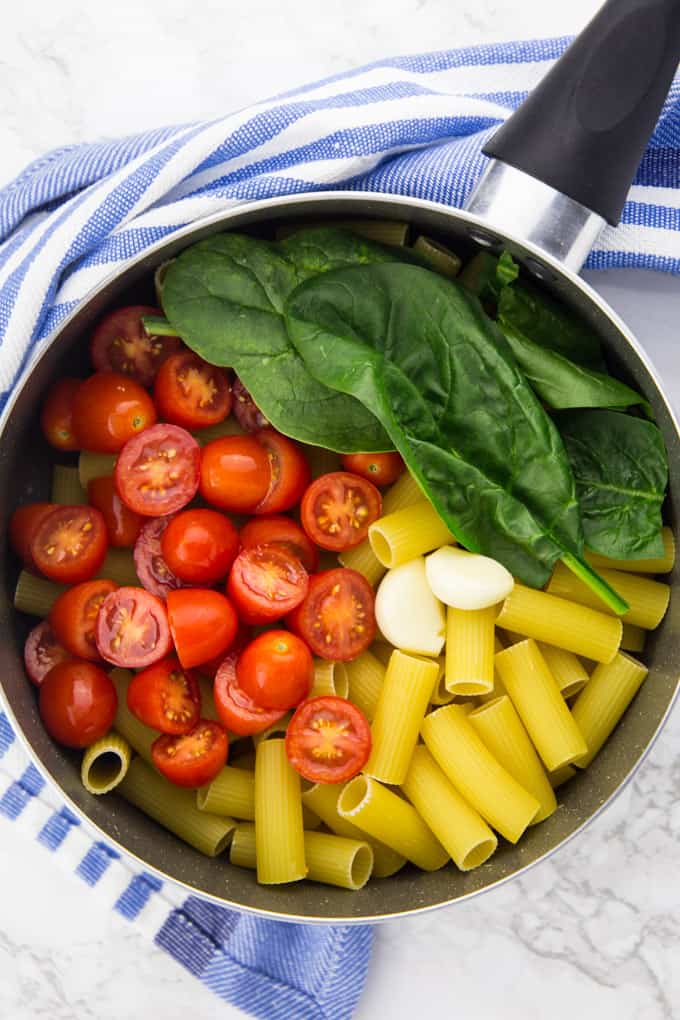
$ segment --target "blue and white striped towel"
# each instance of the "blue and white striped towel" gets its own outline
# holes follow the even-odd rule
[[[444,51],[385,60],[294,91],[214,121],[158,129],[131,138],[61,148],[36,161],[0,193],[0,410],[50,333],[90,290],[130,257],[196,219],[254,199],[330,189],[389,192],[460,206],[478,179],[485,162],[480,149],[497,124],[518,104],[569,43],[565,38]],[[194,897],[187,899],[152,876],[138,873],[111,849],[96,841],[59,800],[18,746],[4,715],[0,717],[0,812],[71,864],[86,884],[117,889],[114,908],[133,921],[143,921],[154,939],[219,995],[259,1017],[286,1020],[342,1020],[351,1016],[364,980],[370,949],[370,929],[285,926],[220,909]],[[632,188],[619,229],[605,229],[587,263],[590,268],[640,267],[680,273],[680,80],[676,79]]]

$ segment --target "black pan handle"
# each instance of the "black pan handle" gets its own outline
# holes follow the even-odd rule
[[[680,56],[680,0],[608,0],[597,14],[519,108],[494,134],[484,149],[484,153],[521,170],[571,198],[615,225],[618,221],[628,191],[671,84]]]

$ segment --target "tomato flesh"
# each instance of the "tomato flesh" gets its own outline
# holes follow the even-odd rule
[[[217,592],[209,589],[187,588],[168,592],[167,607],[170,628],[178,657],[185,669],[198,666],[229,650],[238,628],[238,617],[229,599]]]
[[[103,670],[92,663],[76,660],[71,660],[55,665],[44,678],[39,693],[39,711],[47,732],[59,743],[71,748],[83,748],[91,745],[107,733],[113,722],[117,707],[117,695],[112,682]]]
[[[97,572],[105,557],[107,545],[107,535],[104,517],[96,508],[82,506],[59,506],[41,520],[36,529],[31,544],[31,557],[37,568],[49,579],[63,583],[76,583],[89,579]]]
[[[405,469],[404,461],[399,454],[395,452],[386,453],[342,455],[342,465],[346,472],[354,473],[378,486],[387,486],[393,484]]]
[[[291,518],[280,515],[253,518],[240,529],[240,540],[242,548],[247,549],[260,545],[274,545],[281,546],[298,558],[309,573],[314,572],[318,567],[319,554],[317,549],[304,532]]]
[[[303,528],[311,539],[324,549],[338,552],[357,546],[367,537],[369,526],[380,517],[382,510],[382,499],[379,491],[371,482],[347,472],[332,472],[316,479],[307,489],[301,502],[301,516]]]
[[[300,446],[291,440],[272,429],[268,428],[256,433],[255,437],[266,450],[270,468],[270,477],[269,486],[265,496],[255,510],[257,514],[279,513],[291,509],[299,502],[311,479],[311,471]]]
[[[81,380],[70,378],[65,378],[58,381],[49,392],[41,412],[41,425],[43,433],[50,444],[57,449],[65,451],[71,451],[80,449],[79,441],[75,434],[72,418],[74,397],[81,384]]]
[[[225,765],[228,754],[228,739],[223,727],[215,722],[201,719],[189,733],[179,736],[162,735],[152,744],[152,756],[155,766],[168,780],[176,785],[188,788],[196,788],[212,781]]]
[[[202,452],[200,486],[201,495],[209,503],[222,510],[237,513],[251,513],[261,503],[267,493],[270,483],[271,474],[268,456],[263,446],[253,436],[226,436],[206,444]]]
[[[236,670],[238,683],[242,690],[258,704],[266,708],[286,710],[297,705],[308,696],[313,682],[313,660],[308,646],[296,635],[284,630],[272,630],[259,635],[243,651],[239,657]]]
[[[12,515],[9,525],[9,541],[14,551],[28,569],[37,570],[36,566],[31,553],[31,545],[38,526],[44,518],[57,508],[57,504],[45,502],[40,502],[23,505],[17,508]]]
[[[198,721],[200,713],[200,689],[195,674],[184,670],[176,656],[171,655],[139,672],[132,679],[127,690],[127,704],[131,712],[146,725],[167,734],[178,735],[188,733]]]
[[[226,576],[239,550],[239,534],[230,520],[219,512],[208,509],[189,509],[181,512],[171,522],[161,535],[161,547],[163,558],[173,573],[184,582],[200,585],[212,585]]]
[[[24,663],[29,678],[36,686],[40,686],[47,673],[56,665],[72,658],[71,654],[60,644],[52,628],[47,620],[43,620],[32,629],[26,640],[24,648]]]
[[[140,668],[151,665],[171,652],[172,643],[166,610],[163,602],[142,588],[122,587],[105,597],[98,613],[95,632],[97,647],[101,657],[117,666],[132,668]]]
[[[310,580],[308,593],[305,599],[286,622],[306,641],[314,654],[333,661],[349,661],[364,652],[375,638],[376,628],[374,609],[375,598],[373,590],[364,577],[357,572],[348,568],[336,568],[314,575]]]
[[[168,357],[157,373],[154,389],[154,400],[160,416],[166,421],[188,428],[201,428],[219,423],[229,415],[231,408],[231,389],[229,379],[224,370],[210,364],[189,350]]]
[[[236,670],[237,655],[231,653],[223,661],[216,674],[213,689],[216,710],[224,726],[230,731],[241,736],[249,736],[263,731],[277,722],[285,715],[285,711],[266,709],[259,705],[242,690],[237,681]]]
[[[129,440],[119,454],[115,470],[115,484],[122,501],[133,511],[144,516],[162,516],[170,514],[182,508],[193,499],[198,489],[201,457],[199,445],[189,432],[175,425],[160,424],[147,429],[144,433]]]
[[[143,316],[162,316],[161,310],[151,306],[137,305],[120,308],[110,313],[98,324],[92,335],[90,349],[92,362],[96,371],[113,371],[129,376],[145,388],[151,386],[161,365],[170,355],[179,351],[183,346],[180,337],[148,335],[141,320]]]
[[[307,700],[297,709],[288,726],[286,737],[286,750],[289,762],[298,773],[311,782],[318,783],[338,783],[345,782],[360,772],[368,760],[372,745],[370,725],[362,712],[348,700],[334,696],[322,696]]]
[[[100,608],[106,597],[118,589],[113,581],[105,579],[96,579],[75,585],[58,596],[53,605],[49,615],[49,622],[58,640],[72,655],[82,659],[98,662],[100,658],[96,642],[96,623]]]
[[[246,624],[259,625],[279,619],[294,609],[306,596],[308,585],[308,575],[298,558],[280,545],[264,545],[242,550],[236,558],[230,572],[227,588],[227,592],[236,607],[239,616]]]
[[[157,417],[154,405],[146,390],[125,374],[113,372],[100,372],[91,376],[81,384],[74,396],[72,410],[72,427],[80,448],[96,452],[118,453],[129,439],[155,424]]]
[[[134,545],[142,525],[143,518],[129,509],[121,500],[117,490],[112,475],[93,479],[88,482],[88,502],[101,512],[105,521],[109,544],[114,547],[130,547]]]
[[[160,517],[147,518],[141,529],[133,551],[135,570],[144,588],[164,601],[169,591],[183,587],[183,583],[170,569],[162,555],[161,541],[164,531],[173,519],[174,514]]]

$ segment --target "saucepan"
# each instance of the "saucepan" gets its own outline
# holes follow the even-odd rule
[[[600,336],[612,370],[643,393],[652,406],[670,459],[670,492],[667,519],[674,527],[680,502],[680,433],[662,386],[639,343],[609,306],[577,274],[604,223],[617,223],[625,196],[674,74],[680,54],[680,0],[609,0],[522,106],[495,134],[485,149],[492,160],[464,211],[414,199],[355,193],[333,192],[255,202],[195,223],[129,263],[84,300],[57,331],[5,412],[0,443],[0,526],[4,535],[10,514],[18,503],[47,498],[49,454],[36,428],[36,412],[54,375],[78,364],[90,326],[107,308],[134,298],[149,301],[148,282],[156,266],[202,238],[224,230],[252,231],[270,237],[281,222],[365,218],[408,221],[414,231],[436,238],[463,254],[481,246],[497,252],[506,248],[546,290],[580,314]],[[97,829],[105,841],[135,858],[143,867],[218,903],[286,920],[364,922],[413,913],[465,899],[510,879],[563,846],[608,804],[640,765],[672,708],[680,673],[680,572],[671,576],[672,594],[668,615],[647,646],[650,676],[614,734],[590,768],[563,788],[560,809],[542,825],[530,829],[519,846],[504,845],[484,867],[464,874],[450,867],[430,874],[405,869],[389,880],[372,882],[356,894],[307,882],[280,887],[258,886],[252,873],[231,867],[225,858],[206,859],[115,795],[94,798],[81,787],[77,758],[51,742],[38,716],[34,694],[23,673],[22,647],[30,622],[13,608],[12,595],[19,568],[0,542],[0,678],[5,710],[39,768],[52,778],[70,807]]]

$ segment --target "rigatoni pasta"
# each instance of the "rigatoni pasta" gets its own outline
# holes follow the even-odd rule
[[[642,628],[624,622],[623,627],[621,643],[621,649],[627,651],[631,651],[639,653],[643,652],[645,647],[647,632]]]
[[[87,503],[87,493],[81,484],[78,469],[73,467],[57,464],[53,469],[51,491],[51,502],[70,506],[83,504]]]
[[[664,617],[670,598],[670,585],[639,574],[627,574],[621,571],[600,568],[599,572],[604,580],[629,604],[629,610],[622,616],[623,622],[651,630],[656,628]],[[548,593],[606,612],[611,612],[590,588],[561,563],[557,563],[547,587]]]
[[[255,773],[255,810],[257,877],[261,884],[279,884],[302,879],[308,874],[305,861],[302,808],[299,774],[290,767],[285,750],[285,741],[280,739],[269,739],[261,742],[257,747]]]
[[[572,715],[583,734],[588,746],[588,752],[573,762],[582,769],[588,766],[599,752],[630,703],[647,675],[647,667],[626,653],[619,653],[610,664],[596,666],[589,683],[577,699],[572,708]]]
[[[255,820],[255,778],[253,772],[227,764],[211,783],[196,790],[196,803],[199,810],[218,815],[224,815],[240,819]]]
[[[345,669],[348,680],[348,697],[366,716],[369,722],[373,721],[384,682],[386,667],[374,653],[375,645],[372,649],[363,653],[355,659],[345,663]],[[387,662],[393,651],[388,650]]]
[[[346,699],[348,692],[348,676],[345,663],[316,658],[314,664],[313,682],[308,697],[329,696],[338,696]]]
[[[660,574],[668,573],[673,569],[675,561],[675,540],[671,527],[664,526],[661,533],[664,549],[663,553],[660,557],[644,559],[625,560],[611,559],[587,550],[585,559],[596,569],[605,568],[622,570],[631,573]]]
[[[81,780],[86,790],[95,795],[101,795],[110,792],[124,779],[129,767],[132,753],[129,743],[112,730],[86,749],[81,765]]]
[[[388,515],[422,501],[425,497],[420,485],[409,471],[405,470],[402,474],[383,495],[383,514]]]
[[[131,671],[120,668],[114,668],[109,675],[117,694],[117,707],[113,725],[114,730],[124,738],[138,755],[148,763],[152,764],[151,746],[159,736],[158,732],[143,724],[129,709],[127,703],[127,691],[132,675]]]
[[[541,642],[537,642],[538,647],[546,662],[551,674],[555,680],[562,696],[565,700],[580,692],[589,680],[589,675],[580,659],[572,652]]]
[[[379,561],[385,568],[393,568],[440,547],[454,543],[455,539],[433,506],[427,500],[423,499],[417,503],[382,517],[369,526],[369,539],[372,550]]]
[[[478,695],[490,693],[494,686],[494,626],[496,614],[496,607],[477,610],[462,610],[448,606],[447,613],[445,655],[445,684],[448,691],[456,695]]]
[[[344,551],[338,555],[339,562],[344,566],[357,571],[374,587],[384,575],[386,568],[378,559],[373,551],[369,540],[366,539],[358,545]]]

